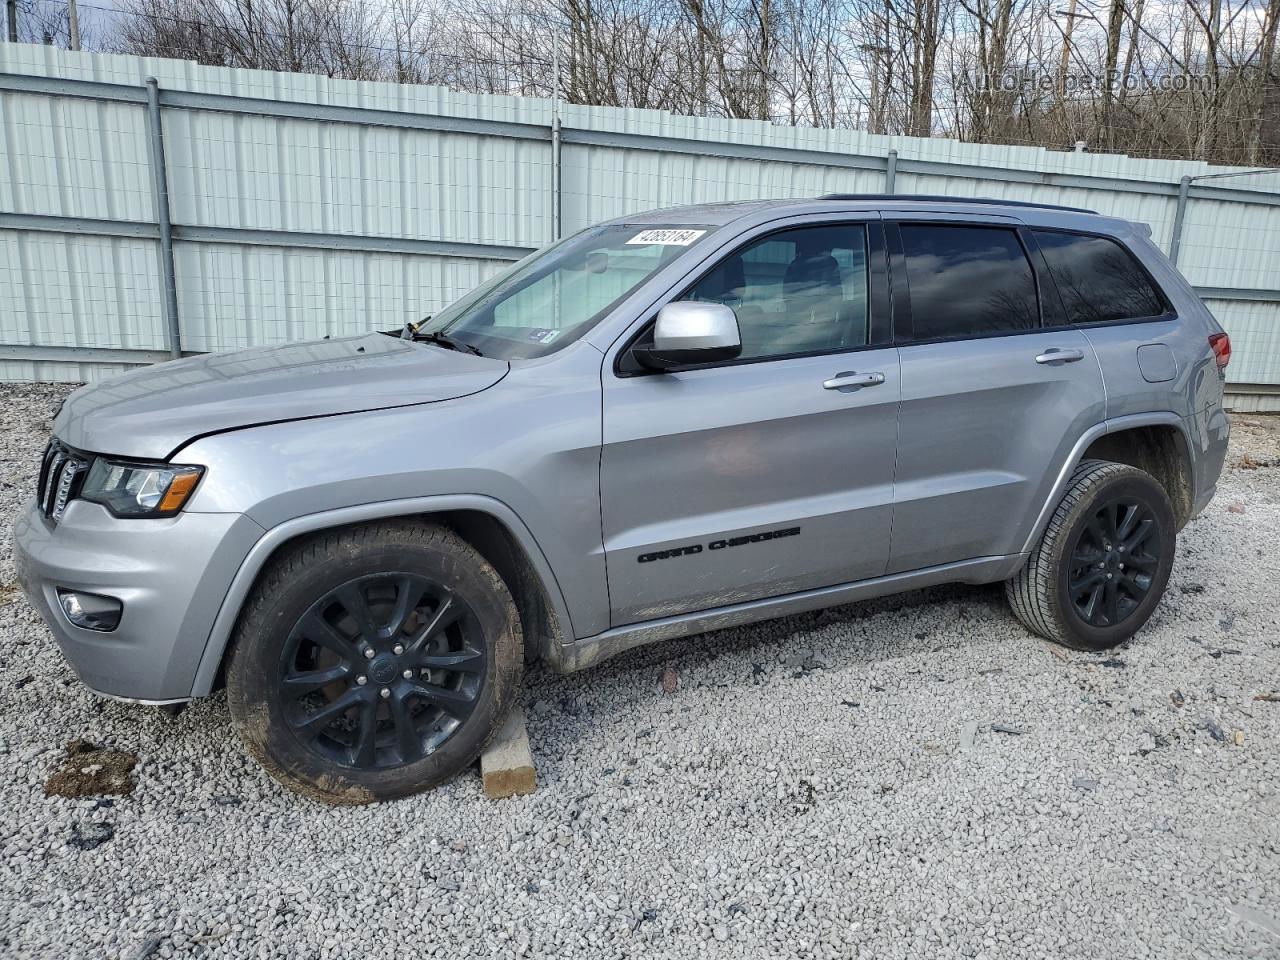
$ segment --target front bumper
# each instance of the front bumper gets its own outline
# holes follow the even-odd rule
[[[56,527],[48,521],[31,501],[18,517],[13,530],[14,559],[20,584],[54,635],[57,644],[82,681],[96,692],[121,699],[166,702],[190,698],[196,670],[228,586],[245,557],[264,530],[241,514],[182,513],[169,519],[117,519],[101,506],[84,501],[73,501]],[[67,620],[56,597],[58,586],[111,596],[124,602],[120,626],[107,633],[78,628]]]

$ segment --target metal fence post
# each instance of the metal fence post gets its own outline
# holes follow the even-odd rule
[[[558,115],[553,118],[551,147],[552,151],[552,239],[557,241],[561,238],[562,226],[561,222],[562,212],[561,196],[562,190],[562,162],[561,121]]]
[[[173,249],[167,170],[165,159],[158,85],[157,78],[151,77],[146,80],[148,121],[155,215],[159,233],[159,258],[164,290],[164,312],[169,334],[169,353],[176,359],[182,355],[181,338],[176,290],[176,276]]]
[[[888,152],[886,164],[886,170],[885,193],[891,195],[895,193],[898,153],[896,149],[892,149]]]
[[[557,241],[561,238],[562,226],[562,205],[561,201],[562,187],[562,148],[560,98],[560,75],[559,34],[558,26],[553,35],[553,115],[551,129],[552,175],[551,195],[552,211],[552,240]]]
[[[1188,175],[1184,175],[1180,180],[1169,251],[1169,258],[1172,264],[1177,265],[1179,257],[1185,214],[1192,178]]]

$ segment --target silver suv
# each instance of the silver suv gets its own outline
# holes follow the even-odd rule
[[[76,391],[57,416],[35,496],[14,528],[19,578],[83,682],[101,694],[167,705],[226,688],[230,711],[249,749],[280,781],[317,798],[350,803],[401,796],[432,786],[475,760],[517,695],[527,657],[573,672],[641,644],[949,581],[1005,583],[1014,614],[1033,632],[1078,649],[1099,650],[1129,639],[1149,618],[1169,579],[1177,531],[1212,498],[1228,440],[1222,388],[1230,341],[1142,227],[1079,210],[995,201],[840,195],[813,200],[750,202],[659,211],[594,226],[516,263],[433,318],[397,331],[182,359]]]

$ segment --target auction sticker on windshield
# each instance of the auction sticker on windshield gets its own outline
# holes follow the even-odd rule
[[[687,246],[706,233],[706,230],[677,229],[652,229],[643,231],[625,242],[629,245],[648,245],[659,244],[664,245]]]

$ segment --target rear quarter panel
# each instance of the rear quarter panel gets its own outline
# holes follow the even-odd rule
[[[1189,284],[1147,236],[1133,229],[1117,237],[1137,256],[1173,304],[1176,315],[1174,320],[1139,323],[1124,323],[1084,328],[1098,355],[1107,392],[1107,417],[1111,419],[1137,413],[1168,410],[1184,418],[1222,403],[1222,382],[1207,338],[1220,328]],[[1147,382],[1138,364],[1138,348],[1154,344],[1167,344],[1177,367],[1172,379],[1160,382]]]
[[[1195,501],[1201,506],[1214,489],[1225,458],[1229,424],[1223,405],[1223,381],[1207,338],[1222,329],[1187,281],[1144,233],[1132,227],[1115,235],[1140,260],[1172,303],[1176,315],[1175,319],[1082,328],[1094,348],[1102,369],[1106,396],[1106,418],[1111,421],[1133,415],[1170,412],[1179,417],[1192,460]],[[1154,382],[1146,380],[1138,361],[1138,349],[1159,344],[1167,345],[1176,368],[1171,379]]]

